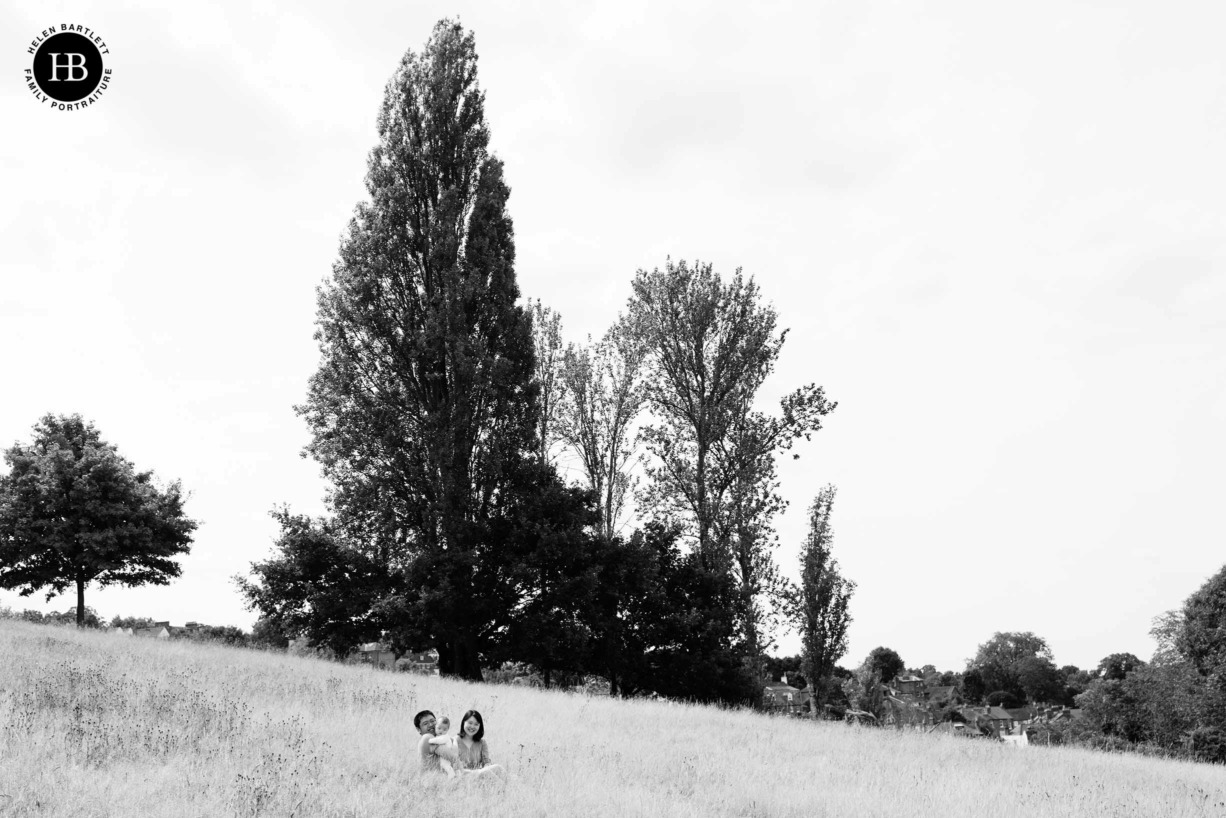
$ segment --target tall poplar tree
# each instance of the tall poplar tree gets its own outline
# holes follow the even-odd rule
[[[831,519],[835,490],[834,486],[827,486],[820,491],[810,508],[810,529],[800,553],[801,582],[795,598],[794,613],[802,641],[802,672],[810,682],[812,693],[810,700],[812,713],[816,714],[819,704],[823,704],[833,688],[835,663],[847,652],[847,630],[851,621],[848,606],[856,585],[843,577],[832,554],[833,536]]]
[[[378,142],[369,156],[366,186],[371,200],[358,204],[330,278],[318,290],[317,333],[321,361],[300,411],[313,435],[308,448],[335,486],[330,502],[343,522],[352,522],[392,572],[406,578],[397,610],[439,650],[442,672],[479,680],[482,646],[494,628],[501,567],[490,525],[536,444],[538,408],[530,316],[516,302],[515,249],[502,163],[491,154],[473,36],[454,21],[439,21],[421,53],[407,52],[387,86],[378,120]]]

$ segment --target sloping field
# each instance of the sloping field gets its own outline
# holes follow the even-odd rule
[[[984,742],[763,717],[754,713],[641,701],[627,702],[502,686],[467,684],[205,645],[159,642],[6,621],[0,623],[0,817],[12,816],[551,816],[892,816],[1226,816],[1226,768],[1057,748],[1012,749]],[[509,768],[509,782],[454,784],[417,775],[412,714],[424,707],[456,719],[469,707],[483,712],[495,761]]]

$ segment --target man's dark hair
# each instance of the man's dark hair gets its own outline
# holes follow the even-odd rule
[[[482,740],[484,733],[484,728],[483,719],[479,712],[475,710],[469,710],[464,715],[460,722],[460,734],[462,737],[466,735],[464,731],[464,726],[470,717],[475,717],[479,725],[478,731],[473,736],[473,741],[478,741]]]
[[[420,723],[423,718],[427,716],[435,716],[430,710],[422,710],[415,715],[413,721],[415,729],[420,730]]]

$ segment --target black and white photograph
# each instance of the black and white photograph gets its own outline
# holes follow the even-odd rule
[[[0,15],[0,679],[0,818],[534,816],[1016,816],[1220,816],[1226,814],[1226,140],[1226,6],[1208,2],[660,2],[293,2],[55,3],[2,7]]]

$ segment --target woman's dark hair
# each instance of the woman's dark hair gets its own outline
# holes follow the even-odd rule
[[[420,730],[420,724],[422,719],[427,715],[432,716],[434,715],[430,710],[424,710],[417,713],[414,717],[413,721],[415,729]]]
[[[477,710],[468,710],[460,721],[460,732],[461,736],[466,736],[464,725],[471,717],[475,717],[478,722],[479,727],[473,738],[474,741],[479,741],[483,739],[484,731],[484,725],[482,716]]]

